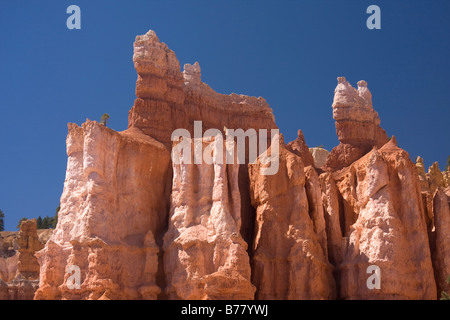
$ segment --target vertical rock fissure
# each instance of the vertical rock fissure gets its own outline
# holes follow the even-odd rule
[[[157,300],[167,300],[168,298],[166,293],[167,279],[164,269],[164,253],[163,242],[164,236],[167,232],[169,227],[170,211],[170,198],[171,196],[173,171],[172,160],[170,163],[170,168],[166,183],[166,188],[165,192],[166,196],[166,218],[162,226],[161,231],[156,237],[155,241],[159,249],[158,254],[158,264],[155,282],[156,284],[161,290],[157,297]]]
[[[346,226],[345,211],[345,207],[344,200],[340,192],[338,190],[337,194],[339,206],[339,223],[341,231],[342,237],[345,237],[346,235]]]
[[[251,205],[250,190],[250,184],[248,172],[248,168],[247,163],[239,166],[239,190],[241,197],[241,216],[242,222],[240,232],[243,238],[248,245],[247,250],[250,260],[252,259],[253,255],[253,245],[254,241],[255,229],[256,209]]]

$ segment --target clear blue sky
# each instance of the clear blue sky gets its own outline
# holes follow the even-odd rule
[[[126,129],[128,113],[135,99],[135,83],[137,76],[132,63],[134,37],[152,29],[176,54],[181,64],[199,62],[202,69],[202,80],[221,93],[240,93],[264,97],[274,110],[276,121],[287,142],[295,138],[298,128],[302,129],[309,147],[323,145],[329,150],[338,144],[331,106],[337,76],[345,76],[354,87],[360,79],[366,80],[373,95],[374,107],[381,117],[381,125],[390,136],[395,135],[400,146],[407,150],[413,160],[421,154],[427,167],[437,160],[443,170],[449,152],[450,58],[450,1],[380,1],[374,0],[330,1],[320,0],[298,1],[98,1],[33,1],[1,0],[0,12],[0,207],[6,215],[5,230],[14,230],[20,218],[53,215],[62,192],[66,165],[65,142],[68,122],[83,123],[86,118],[98,120],[104,112],[111,115],[109,126],[118,131]],[[371,3],[381,7],[381,30],[367,30],[366,25],[366,9]],[[81,7],[81,30],[68,30],[66,9],[71,3]]]

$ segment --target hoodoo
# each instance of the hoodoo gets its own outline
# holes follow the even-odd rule
[[[257,131],[278,129],[272,110],[264,99],[235,94],[226,95],[217,93],[201,80],[201,69],[199,63],[185,64],[183,72],[174,52],[161,43],[153,30],[135,39],[133,60],[137,72],[136,99],[129,113],[128,130],[117,132],[89,119],[83,125],[69,124],[67,140],[67,168],[57,226],[44,248],[36,253],[39,269],[31,253],[37,250],[34,233],[26,233],[31,242],[19,244],[23,264],[19,265],[19,272],[31,277],[39,277],[39,287],[34,295],[34,299],[436,299],[442,290],[449,290],[445,281],[450,269],[448,238],[450,228],[449,193],[435,168],[427,175],[420,164],[412,163],[407,152],[397,145],[395,137],[389,140],[372,105],[372,97],[365,81],[359,81],[356,90],[344,78],[339,76],[332,107],[339,144],[329,153],[323,149],[312,157],[301,129],[293,142],[285,143],[283,138],[268,141],[266,154],[258,153],[256,161],[248,163],[248,143],[245,149],[246,163],[172,161],[171,152],[181,141],[172,141],[172,132],[184,128],[191,136],[183,141],[191,146],[184,159],[193,159],[195,146],[199,144],[216,161],[220,154],[217,148],[236,148],[232,141],[220,143],[202,134],[209,129],[216,129],[225,137],[227,128]],[[264,160],[268,153],[278,159],[277,173],[270,175],[261,174],[268,165]],[[68,284],[73,266],[79,267],[79,288]],[[202,121],[202,131],[199,137],[194,135],[196,121]],[[378,285],[368,285],[368,277],[377,277]],[[8,286],[0,280],[0,298]]]

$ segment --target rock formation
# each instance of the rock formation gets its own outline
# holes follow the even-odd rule
[[[330,152],[327,150],[321,147],[316,147],[312,148],[309,148],[309,150],[313,158],[315,168],[321,168],[325,166],[326,162],[326,160]]]
[[[67,139],[68,162],[57,227],[44,248],[36,254],[40,265],[40,280],[35,299],[375,299],[436,299],[440,290],[446,289],[441,277],[448,271],[448,191],[438,187],[434,197],[430,197],[420,166],[412,163],[407,152],[399,148],[394,137],[389,141],[372,106],[371,94],[365,81],[359,81],[355,90],[343,77],[339,77],[332,108],[340,144],[331,151],[323,164],[313,157],[300,130],[297,139],[286,145],[280,133],[279,141],[267,136],[267,154],[259,145],[256,161],[252,162],[250,143],[245,145],[245,163],[239,163],[236,157],[240,138],[266,130],[273,133],[277,128],[272,111],[264,99],[235,94],[225,95],[217,93],[201,80],[201,70],[198,63],[186,64],[183,72],[174,53],[151,32],[135,38],[133,59],[138,76],[135,102],[129,113],[128,129],[120,133],[89,120],[80,127],[70,123]],[[381,286],[373,288],[368,285],[372,265],[380,270]],[[268,166],[265,160],[269,154],[278,158],[278,170],[274,175],[264,173]],[[243,129],[229,140],[218,139],[236,129]],[[199,145],[204,157],[196,163],[194,155]],[[224,161],[233,149],[233,162]],[[0,298],[6,286],[0,281]],[[184,134],[171,136],[177,128]],[[176,157],[175,150],[182,151],[182,156]]]
[[[88,121],[81,127],[70,123],[67,141],[68,163],[57,227],[44,249],[37,254],[41,266],[40,287],[36,294],[35,299],[155,299],[161,291],[157,283],[158,269],[158,254],[167,221],[168,199],[171,185],[166,183],[170,177],[170,152],[160,143],[135,128],[131,128],[123,132],[116,132],[96,122]],[[72,273],[66,270],[72,266],[77,266],[80,271],[80,290],[75,290],[67,283]]]
[[[450,185],[450,167],[448,167],[446,171],[442,172],[444,184],[445,187],[449,187]]]
[[[337,170],[349,165],[367,153],[375,146],[379,148],[385,144],[388,140],[386,133],[379,125],[380,121],[379,116],[372,106],[372,97],[366,82],[362,80],[358,82],[358,89],[353,88],[344,77],[339,77],[337,86],[335,90],[334,100],[332,105],[333,111],[333,117],[335,120],[336,130],[340,143],[337,147],[333,148],[327,158],[326,166],[332,170]]]
[[[335,285],[332,273],[332,267],[328,260],[326,242],[325,224],[317,174],[312,167],[304,168],[301,157],[289,151],[281,143],[279,154],[280,159],[279,170],[276,175],[260,175],[260,167],[265,165],[260,161],[256,164],[249,166],[252,204],[256,209],[256,227],[253,251],[253,282],[258,288],[257,299],[333,299],[335,295]]]
[[[39,277],[39,272],[40,268],[37,260],[35,256],[34,257],[35,253],[43,248],[43,244],[39,240],[37,232],[37,223],[35,219],[22,221],[19,234],[18,241],[19,246],[18,263],[17,268],[19,273],[26,279],[33,280],[37,280]]]
[[[450,284],[447,280],[450,275],[450,211],[449,207],[450,197],[446,196],[442,189],[438,188],[435,193],[433,199],[433,206],[435,226],[435,234],[432,238],[434,241],[433,245],[434,249],[433,256],[434,269],[435,273],[438,292],[438,296],[443,291],[450,292]]]
[[[241,221],[241,202],[238,182],[239,164],[226,164],[225,153],[220,154],[214,140],[209,143],[206,138],[199,141],[203,146],[203,150],[209,148],[214,154],[215,161],[221,156],[222,161],[216,161],[212,164],[205,163],[199,164],[194,163],[193,151],[189,156],[190,164],[183,161],[177,164],[173,164],[173,178],[169,227],[164,239],[164,268],[167,279],[166,294],[171,299],[253,299],[255,290],[250,280],[251,274],[249,258],[247,252],[247,244],[243,239],[240,233]],[[195,150],[193,141],[191,151]],[[224,144],[220,142],[223,149]]]
[[[47,229],[39,230],[39,236],[37,229],[36,219],[22,221],[19,232],[2,232],[6,239],[0,234],[3,246],[0,249],[0,300],[32,300],[38,287],[38,280],[40,267],[34,253],[42,249],[49,233]]]
[[[430,166],[427,174],[427,178],[429,185],[430,190],[432,193],[439,187],[446,187],[444,177],[442,173],[439,168],[438,162],[434,162],[432,166],[431,167]]]
[[[421,190],[422,200],[426,215],[426,219],[430,242],[431,249],[434,250],[436,232],[435,231],[435,216],[434,212],[436,203],[434,200],[436,190],[439,188],[443,189],[449,186],[447,178],[449,171],[440,172],[438,163],[434,162],[432,166],[430,166],[428,172],[425,172],[423,160],[419,155],[416,160],[416,167]]]
[[[18,247],[17,238],[13,232],[0,232],[0,279],[6,282],[12,281],[15,276],[17,272],[18,257],[18,253],[17,251]]]
[[[187,129],[193,135],[194,121],[202,121],[204,131],[213,128],[221,130],[225,127],[233,129],[256,129],[277,129],[272,111],[264,99],[235,94],[227,95],[217,93],[206,84],[201,81],[201,70],[197,61],[194,65],[185,64],[183,73],[180,69],[180,65],[174,52],[168,48],[166,44],[160,42],[155,33],[151,30],[144,35],[135,37],[133,61],[138,75],[136,87],[137,100],[129,113],[129,127],[136,127],[171,148],[171,135],[174,130],[181,128]]]
[[[314,160],[312,154],[311,155],[310,150],[306,144],[304,136],[302,131],[299,128],[298,133],[298,137],[293,141],[289,142],[286,146],[287,149],[301,158],[304,166],[309,166],[313,165],[314,167]]]
[[[450,173],[448,170],[444,171],[440,171],[438,162],[434,162],[429,168],[427,173],[425,170],[425,167],[422,159],[419,155],[416,160],[416,167],[420,182],[421,190],[423,192],[427,192],[434,193],[438,187],[445,188],[449,186],[449,179]]]
[[[429,191],[430,187],[429,186],[429,182],[428,182],[426,173],[424,165],[423,160],[419,155],[416,160],[416,167],[419,179],[420,186],[422,191],[424,192]]]
[[[340,290],[340,297],[346,299],[436,299],[436,285],[434,281],[425,217],[415,166],[409,159],[409,155],[403,150],[397,147],[394,137],[390,142],[378,150],[374,150],[344,169],[331,173],[331,178],[323,174],[322,179],[323,192],[328,213],[329,250],[337,269],[338,286]],[[381,289],[369,289],[366,283],[368,278],[367,269],[372,265],[379,267],[381,272]],[[328,185],[335,182],[335,186]]]

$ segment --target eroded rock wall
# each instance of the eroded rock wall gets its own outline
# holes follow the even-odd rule
[[[333,110],[333,119],[335,119],[336,132],[340,142],[338,146],[332,149],[326,160],[326,167],[334,171],[344,168],[360,158],[371,150],[375,146],[379,148],[385,144],[388,140],[386,133],[380,126],[380,119],[377,112],[373,109],[371,93],[367,86],[367,82],[362,80],[358,82],[358,89],[353,88],[344,77],[339,77],[332,106]]]
[[[173,165],[173,178],[169,227],[164,239],[164,268],[167,279],[167,285],[166,292],[169,299],[253,299],[255,290],[250,280],[251,276],[250,262],[247,252],[247,244],[243,239],[240,232],[241,224],[241,201],[238,181],[239,169],[239,163],[226,164],[225,153],[219,152],[215,142],[210,142],[200,139],[199,143],[203,144],[203,151],[207,148],[214,154],[212,164],[204,163],[194,164],[194,140],[190,141],[192,153],[188,157],[191,161],[181,161]],[[226,146],[220,141],[223,151]],[[216,161],[220,156],[222,161]]]
[[[203,150],[217,154],[216,138],[190,139],[211,129],[224,136],[228,129],[241,129],[246,132],[277,129],[272,111],[264,99],[235,94],[225,95],[217,93],[202,81],[199,63],[186,64],[183,72],[174,53],[151,31],[135,39],[133,60],[138,74],[135,103],[129,113],[129,129],[122,132],[116,132],[90,120],[80,126],[70,123],[67,141],[68,163],[57,227],[51,238],[37,256],[40,266],[40,283],[35,299],[374,299],[436,299],[439,290],[447,289],[441,281],[448,270],[448,194],[439,191],[430,199],[421,194],[422,181],[408,154],[397,146],[394,138],[389,141],[372,106],[371,94],[365,81],[360,81],[356,90],[342,77],[338,79],[333,105],[333,115],[340,144],[331,151],[324,164],[318,169],[300,130],[297,139],[286,145],[281,137],[275,146],[268,137],[269,154],[277,154],[279,160],[276,174],[262,174],[268,168],[260,149],[256,163],[249,163],[249,146],[245,147],[246,163],[194,162],[195,141],[200,141]],[[188,161],[177,162],[171,159],[171,149],[187,141],[190,146]],[[368,288],[369,266],[379,267],[381,277],[381,288]],[[71,281],[75,265],[80,270],[80,287],[73,289]],[[184,129],[188,136],[173,143],[171,134],[177,129]],[[195,121],[201,121],[203,127],[196,133]],[[0,282],[0,297],[5,286]]]
[[[280,161],[278,173],[274,175],[261,175],[261,168],[265,166],[259,159],[257,164],[249,165],[249,172],[252,203],[256,210],[256,221],[252,265],[252,279],[257,288],[257,299],[331,299],[335,297],[335,284],[332,275],[332,267],[328,260],[327,254],[325,226],[318,176],[312,167],[305,168],[301,157],[287,150],[285,146],[281,143],[279,153]]]
[[[226,95],[217,93],[206,84],[201,81],[201,70],[198,61],[192,65],[186,64],[182,73],[178,60],[174,52],[161,42],[153,31],[149,31],[147,34],[135,37],[133,61],[138,75],[136,86],[136,94],[137,98],[134,105],[129,113],[129,127],[136,127],[164,144],[170,149],[172,145],[171,136],[173,131],[180,128],[187,129],[194,137],[194,121],[202,121],[202,132],[212,128],[220,130],[224,133],[224,127],[231,129],[256,130],[277,128],[272,110],[264,99],[235,94]]]
[[[321,176],[328,219],[329,251],[336,268],[335,275],[338,280],[339,296],[344,299],[436,299],[436,291],[424,211],[415,167],[406,152],[396,146],[394,138],[379,150],[374,150],[342,170]],[[380,289],[367,287],[368,268],[372,265],[379,267],[381,275]]]
[[[35,299],[156,299],[161,290],[157,284],[158,258],[159,248],[162,244],[162,237],[166,227],[170,186],[165,183],[170,180],[170,152],[160,143],[135,128],[118,133],[93,121],[88,121],[81,127],[70,123],[67,141],[68,164],[57,227],[44,249],[37,254],[41,266],[40,287],[36,294]],[[80,268],[81,286],[80,290],[73,290],[67,286],[67,279],[73,274],[66,271],[71,265]]]

